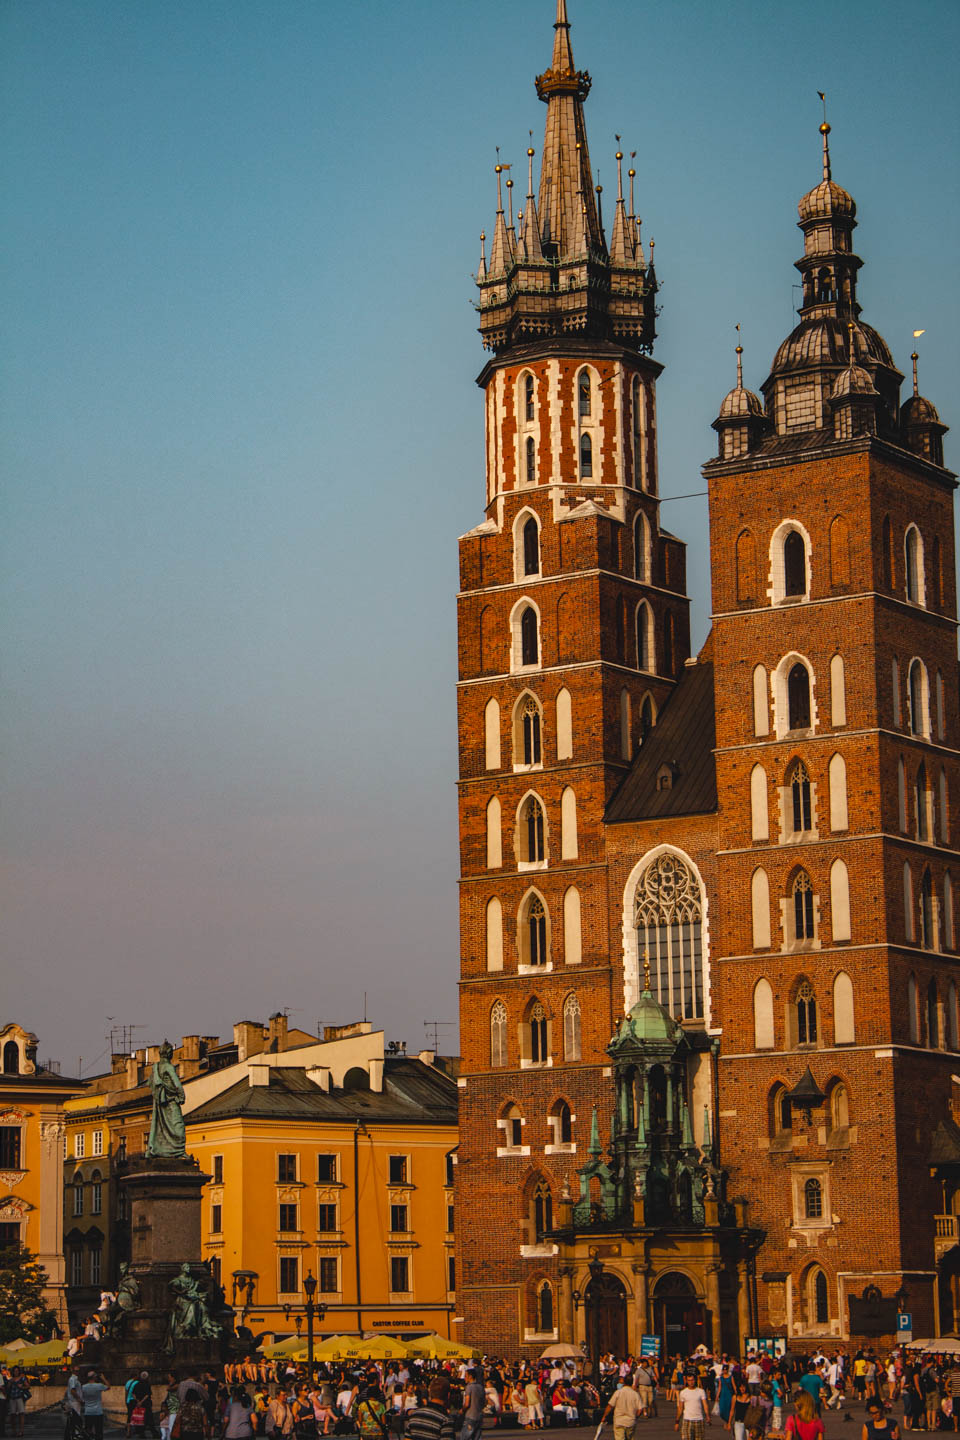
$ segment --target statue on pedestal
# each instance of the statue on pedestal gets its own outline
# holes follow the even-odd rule
[[[192,1275],[190,1262],[184,1262],[178,1275],[168,1284],[175,1297],[169,1320],[165,1347],[168,1353],[173,1353],[177,1341],[191,1338],[218,1339],[222,1332],[222,1327],[210,1314],[207,1293],[199,1281]]]
[[[120,1264],[120,1279],[116,1295],[102,1316],[102,1327],[104,1336],[113,1337],[122,1335],[128,1313],[141,1308],[141,1293],[138,1281],[129,1271],[128,1263],[124,1262]]]
[[[186,1158],[185,1125],[182,1110],[185,1094],[177,1072],[172,1063],[173,1048],[166,1039],[160,1049],[160,1058],[153,1066],[149,1083],[153,1094],[153,1106],[150,1131],[145,1154],[149,1157]]]

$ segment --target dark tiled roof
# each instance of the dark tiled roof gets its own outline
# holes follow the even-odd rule
[[[686,667],[672,695],[643,744],[635,762],[607,807],[606,821],[614,823],[673,816],[716,812],[717,806],[716,776],[714,755],[715,737],[714,674],[712,662],[702,660]],[[658,775],[664,765],[672,766],[673,778],[669,788],[658,788]]]
[[[378,1093],[365,1089],[334,1089],[325,1093],[300,1068],[280,1066],[270,1068],[269,1085],[250,1085],[246,1076],[224,1092],[186,1114],[188,1123],[205,1122],[242,1115],[252,1118],[290,1118],[351,1123],[356,1119],[381,1123],[430,1123],[454,1125],[457,1119],[457,1084],[442,1071],[413,1057],[385,1058],[382,1091]]]

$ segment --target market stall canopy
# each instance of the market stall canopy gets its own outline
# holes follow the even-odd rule
[[[417,1358],[434,1359],[481,1359],[481,1352],[471,1346],[446,1339],[435,1333],[431,1333],[408,1342],[407,1347],[408,1354]]]

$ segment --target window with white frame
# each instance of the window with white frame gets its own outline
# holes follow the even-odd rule
[[[503,1001],[498,999],[491,1008],[490,1019],[490,1063],[492,1068],[499,1068],[507,1065],[507,1011]]]
[[[547,911],[543,898],[536,891],[530,891],[522,900],[518,916],[518,962],[520,967],[549,968],[549,932]]]
[[[85,1153],[85,1133],[80,1131],[75,1134],[75,1146],[74,1150],[75,1158],[79,1159],[84,1157]]]
[[[516,838],[518,863],[521,867],[541,866],[545,865],[546,853],[545,817],[543,804],[536,795],[530,794],[524,799],[519,807]]]
[[[514,769],[527,769],[542,766],[542,709],[538,700],[530,692],[525,692],[518,700],[514,710],[513,732],[514,752]]]
[[[634,906],[634,921],[637,931],[637,954],[650,957],[655,997],[671,1014],[688,1019],[702,1019],[704,1014],[703,929],[703,901],[699,883],[691,867],[679,854],[664,851],[644,869],[637,883]]]
[[[906,598],[910,603],[925,606],[925,583],[923,546],[921,537],[916,526],[912,525],[907,528],[904,545],[905,551],[905,588]]]
[[[564,1099],[558,1099],[553,1104],[548,1115],[548,1122],[550,1137],[548,1151],[565,1152],[574,1152],[576,1147],[573,1137],[573,1116],[569,1103]]]
[[[810,538],[804,526],[796,519],[782,521],[772,535],[770,546],[770,595],[774,604],[798,603],[809,597],[810,579]]]
[[[93,1156],[103,1156],[103,1132],[100,1128],[92,1132],[92,1148],[91,1152]]]
[[[498,1156],[521,1155],[528,1155],[530,1151],[529,1146],[524,1143],[524,1129],[526,1121],[519,1106],[513,1102],[508,1102],[503,1108],[496,1122],[498,1135],[497,1151]]]

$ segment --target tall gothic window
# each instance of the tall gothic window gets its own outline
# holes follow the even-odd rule
[[[537,665],[539,661],[539,652],[537,614],[533,608],[529,606],[523,612],[521,619],[521,664],[526,665]]]
[[[814,1279],[813,1293],[815,1322],[819,1325],[824,1325],[828,1323],[830,1318],[829,1314],[828,1291],[826,1275],[822,1269],[817,1269]]]
[[[801,941],[815,938],[814,895],[810,879],[804,870],[797,875],[792,888],[794,920],[794,940]]]
[[[527,485],[534,485],[536,482],[536,450],[534,438],[531,436],[526,438],[525,449],[525,477]]]
[[[664,853],[656,858],[642,873],[636,890],[635,913],[639,956],[650,955],[655,998],[673,1015],[687,1019],[702,1018],[704,1014],[704,989],[702,947],[703,906],[699,885],[690,866],[679,855]]]
[[[922,874],[920,889],[920,943],[923,948],[933,949],[935,945],[934,904],[932,875],[930,869],[926,868]]]
[[[811,1045],[816,1043],[818,1034],[818,1022],[816,997],[812,986],[808,980],[803,979],[798,987],[795,1001],[797,1034],[797,1044],[802,1045]]]
[[[537,1332],[543,1335],[552,1334],[554,1327],[554,1318],[553,1291],[549,1281],[544,1280],[539,1287],[537,1294]]]
[[[809,674],[804,664],[797,662],[789,672],[787,688],[788,692],[788,720],[790,730],[809,728],[811,711]]]
[[[533,1216],[535,1233],[538,1239],[553,1228],[552,1199],[550,1188],[545,1180],[540,1180],[535,1188],[533,1196]]]
[[[589,371],[585,369],[578,374],[578,416],[583,417],[591,417],[591,379]]]
[[[939,999],[936,981],[932,978],[928,986],[927,999],[927,1044],[932,1050],[940,1047]]]
[[[527,765],[539,765],[541,761],[541,719],[539,706],[533,698],[529,697],[524,704],[521,716],[521,742],[522,764]]]
[[[918,768],[915,785],[915,797],[916,831],[918,840],[925,841],[931,838],[929,833],[927,809],[927,787],[925,766],[922,762]]]
[[[803,763],[798,761],[792,772],[790,786],[791,792],[794,834],[812,830],[811,784],[808,773]]]
[[[523,922],[526,933],[526,954],[522,957],[525,963],[535,966],[545,966],[547,961],[546,913],[542,902],[538,896],[532,894],[526,902],[526,912]]]
[[[528,1022],[530,1035],[530,1061],[535,1064],[545,1064],[548,1059],[547,1030],[547,1024],[546,1015],[542,1004],[538,1001],[533,1004]]]
[[[580,479],[592,478],[592,445],[591,436],[587,433],[583,433],[580,438],[579,452],[580,460]]]
[[[910,730],[912,734],[921,735],[926,734],[925,675],[924,668],[920,660],[914,659],[910,666],[908,678],[910,713]]]
[[[804,1201],[805,1219],[821,1219],[823,1212],[823,1195],[821,1181],[815,1177],[809,1177],[804,1184]]]
[[[784,576],[784,595],[789,596],[803,596],[806,591],[806,559],[804,538],[797,530],[791,530],[786,536],[783,546]]]
[[[523,569],[524,575],[538,575],[540,570],[539,526],[535,518],[531,515],[526,521],[523,528]]]
[[[525,419],[528,421],[533,421],[535,417],[534,382],[533,376],[528,374],[525,379]]]
[[[914,603],[922,603],[922,567],[920,535],[915,526],[911,526],[906,532],[905,543],[905,583],[907,600]]]
[[[542,862],[545,857],[544,826],[544,814],[542,806],[535,796],[530,795],[525,799],[521,812],[520,823],[521,859],[528,863]]]
[[[507,1013],[505,1005],[501,1000],[497,1000],[492,1007],[490,1015],[490,1061],[491,1067],[504,1067],[507,1063]]]
[[[568,1061],[575,1061],[581,1059],[581,1009],[579,1001],[575,994],[569,994],[564,1002],[563,1016],[564,1059]]]

